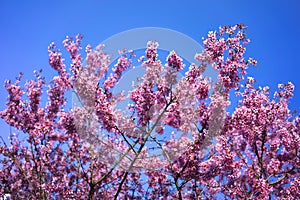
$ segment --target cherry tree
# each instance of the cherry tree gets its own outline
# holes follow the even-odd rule
[[[49,64],[58,74],[47,84],[40,72],[35,71],[35,79],[26,81],[25,88],[21,86],[22,73],[14,82],[6,81],[5,86],[8,96],[5,110],[1,111],[0,116],[17,131],[10,133],[9,142],[1,137],[0,156],[0,197],[8,196],[13,199],[295,199],[300,198],[300,118],[289,110],[288,103],[293,94],[294,87],[293,83],[279,84],[277,93],[271,94],[268,87],[256,88],[254,78],[245,76],[248,66],[258,64],[253,58],[243,58],[249,41],[246,36],[244,24],[220,27],[218,31],[210,32],[203,40],[204,51],[194,55],[199,64],[192,63],[187,70],[182,58],[171,50],[164,63],[158,59],[158,43],[154,41],[148,42],[144,58],[138,59],[145,71],[144,77],[134,83],[131,92],[115,94],[113,91],[124,73],[133,67],[136,56],[132,51],[120,50],[120,56],[112,71],[110,57],[103,52],[103,45],[94,49],[90,46],[85,47],[86,59],[80,54],[82,36],[68,37],[63,41],[64,47],[70,55],[70,68],[66,66],[61,52],[53,42],[49,47]],[[218,80],[214,83],[202,74],[208,66],[212,66],[218,73]],[[71,91],[75,94],[81,105],[68,110],[68,95]],[[126,110],[118,109],[118,103],[127,100],[131,101]],[[232,112],[227,112],[231,102],[235,100],[239,102]],[[43,106],[42,97],[47,97],[45,106]],[[178,77],[179,72],[185,72],[184,77]]]

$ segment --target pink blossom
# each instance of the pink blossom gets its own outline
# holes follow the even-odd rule
[[[215,199],[219,196],[228,199],[298,199],[300,191],[299,181],[300,118],[289,110],[289,99],[293,96],[294,84],[280,84],[273,97],[268,87],[255,88],[255,78],[249,77],[244,81],[248,65],[257,65],[256,60],[243,58],[249,41],[246,37],[244,24],[237,25],[220,27],[218,32],[212,31],[203,39],[204,51],[194,55],[199,64],[191,64],[183,77],[179,79],[176,74],[184,69],[183,59],[172,50],[163,65],[158,58],[157,51],[158,43],[153,41],[148,42],[145,53],[145,60],[141,61],[146,73],[127,96],[111,92],[135,58],[133,51],[122,50],[120,58],[108,76],[110,57],[102,51],[103,44],[94,49],[90,46],[86,47],[86,65],[82,66],[81,47],[82,36],[78,35],[75,39],[68,37],[63,42],[64,47],[70,55],[70,69],[67,69],[63,56],[53,42],[48,49],[50,66],[58,73],[47,84],[39,71],[35,73],[35,79],[26,81],[24,89],[21,85],[22,73],[18,76],[15,82],[6,81],[4,86],[8,93],[6,108],[0,112],[1,118],[13,128],[8,143],[0,136],[0,199],[8,195],[13,199]],[[218,71],[218,79],[214,85],[202,75],[208,65],[212,65]],[[67,93],[73,91],[82,105],[68,110]],[[117,103],[126,98],[130,99],[129,114],[115,108]],[[232,100],[230,96],[233,88],[240,100],[232,112],[227,111]],[[45,93],[46,99],[42,99],[45,88]]]

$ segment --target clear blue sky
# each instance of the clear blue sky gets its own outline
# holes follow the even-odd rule
[[[300,32],[300,0],[267,0],[263,1],[255,0],[236,1],[231,0],[221,1],[216,0],[212,1],[190,0],[181,1],[157,0],[146,1],[140,0],[131,1],[97,0],[74,1],[68,0],[34,1],[0,0],[0,58],[1,62],[0,67],[0,110],[4,109],[7,94],[2,86],[5,79],[13,79],[21,71],[25,73],[25,78],[33,78],[32,70],[42,68],[46,76],[53,74],[53,70],[48,66],[47,46],[53,41],[60,45],[66,35],[74,36],[81,32],[84,36],[83,46],[90,44],[95,47],[102,41],[115,34],[130,29],[142,27],[162,27],[172,29],[183,33],[201,43],[201,37],[206,35],[208,31],[217,29],[221,25],[244,23],[248,28],[248,36],[252,41],[248,46],[247,55],[256,58],[259,62],[258,66],[248,71],[250,75],[256,78],[261,86],[269,85],[274,90],[278,83],[286,83],[290,81],[294,83],[296,87],[294,96],[291,102],[291,109],[300,110],[300,81],[299,77],[300,67],[300,42],[299,38]],[[6,127],[1,121],[0,126],[2,126],[0,135],[6,135]]]

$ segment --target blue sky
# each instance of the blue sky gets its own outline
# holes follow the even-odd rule
[[[2,85],[5,79],[14,79],[20,71],[25,72],[25,78],[33,78],[33,70],[42,68],[45,76],[49,77],[55,73],[48,64],[47,46],[53,41],[62,47],[61,43],[66,35],[74,36],[79,33],[84,34],[83,46],[89,44],[95,46],[111,36],[120,32],[135,28],[146,27],[160,27],[172,29],[185,34],[197,41],[201,44],[201,37],[206,35],[208,31],[217,29],[221,25],[243,23],[248,27],[247,34],[251,41],[247,49],[247,56],[251,56],[258,60],[258,66],[249,70],[249,74],[257,79],[257,84],[262,86],[269,85],[273,90],[277,88],[277,83],[286,83],[290,81],[296,85],[294,97],[291,101],[291,109],[300,110],[300,83],[299,74],[300,42],[299,38],[300,32],[300,1],[294,0],[282,1],[278,0],[252,1],[248,0],[242,1],[225,0],[203,1],[199,0],[183,1],[156,0],[148,1],[112,1],[97,0],[75,1],[66,0],[34,1],[1,0],[0,5],[0,58],[1,62],[0,67],[0,110],[4,109],[7,94]],[[0,135],[6,135],[7,127],[0,121],[1,131]]]

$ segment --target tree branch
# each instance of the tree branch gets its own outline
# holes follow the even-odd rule
[[[148,139],[155,128],[161,119],[164,114],[167,110],[167,109],[172,102],[172,100],[169,100],[171,101],[167,104],[162,112],[158,117],[156,121],[152,126],[149,131],[148,131],[146,136],[143,140],[143,142],[139,148],[134,158],[130,164],[129,168],[128,168],[123,177],[116,193],[114,197],[115,200],[116,200],[122,188],[122,186],[126,179],[129,172],[132,168],[135,162],[142,151]]]

